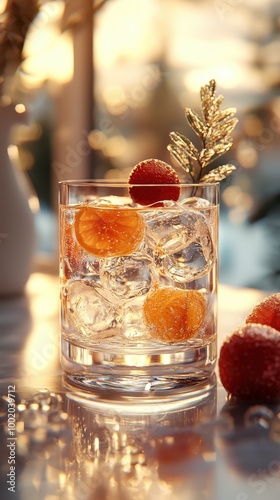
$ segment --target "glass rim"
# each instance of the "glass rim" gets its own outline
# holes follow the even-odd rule
[[[153,183],[149,184],[145,183],[143,184],[137,183],[130,184],[128,181],[115,179],[72,179],[64,180],[58,181],[58,185],[61,186],[79,187],[88,186],[97,186],[104,187],[108,186],[115,187],[125,187],[130,188],[135,186],[140,187],[157,187],[161,186],[165,187],[175,187],[175,186],[187,188],[194,187],[200,188],[219,187],[220,182],[208,182],[188,183],[184,182],[174,183]]]

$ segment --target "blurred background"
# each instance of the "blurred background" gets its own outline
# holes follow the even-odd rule
[[[141,160],[153,157],[172,162],[166,147],[169,142],[169,133],[175,129],[195,141],[184,117],[184,107],[190,107],[199,113],[199,88],[213,78],[217,81],[217,93],[224,95],[223,107],[236,107],[239,122],[233,133],[234,147],[221,159],[222,163],[233,163],[237,170],[221,184],[220,281],[227,284],[276,291],[280,289],[280,9],[280,0],[141,0],[99,0],[50,0],[0,0],[1,20],[0,41],[1,97],[2,103],[13,103],[19,116],[25,114],[25,123],[12,128],[9,150],[10,159],[24,174],[31,208],[35,213],[38,260],[40,264],[56,262],[58,250],[57,225],[58,180],[80,178],[126,178],[132,167]],[[0,113],[0,129],[6,128]]]

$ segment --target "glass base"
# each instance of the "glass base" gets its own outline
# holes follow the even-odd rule
[[[216,340],[201,347],[170,346],[170,350],[162,352],[160,348],[154,349],[146,354],[140,353],[135,349],[122,353],[118,351],[90,348],[86,348],[72,343],[67,340],[62,340],[62,365],[64,372],[64,383],[67,388],[84,398],[89,399],[97,403],[130,405],[140,403],[143,411],[143,404],[166,404],[175,405],[186,404],[186,398],[191,405],[208,396],[215,383],[215,377],[214,373],[216,358]]]

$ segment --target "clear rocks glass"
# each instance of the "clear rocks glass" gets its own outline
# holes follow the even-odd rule
[[[60,286],[61,308],[61,361],[66,385],[96,400],[121,400],[127,402],[179,402],[187,398],[200,399],[214,382],[214,373],[217,354],[217,279],[219,200],[219,184],[180,184],[180,195],[177,201],[165,200],[146,206],[135,204],[130,197],[130,186],[123,181],[60,181]],[[149,185],[148,190],[159,189],[159,185]],[[138,185],[137,189],[148,189]]]

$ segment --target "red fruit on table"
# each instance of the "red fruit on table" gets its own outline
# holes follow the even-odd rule
[[[177,201],[180,194],[179,178],[175,170],[169,165],[163,161],[156,159],[149,159],[140,162],[131,171],[128,181],[131,186],[129,189],[130,196],[135,203],[147,206],[165,200],[170,200]],[[148,186],[149,185],[160,184],[161,186],[156,187]],[[134,186],[138,184],[143,184],[146,186]]]
[[[229,394],[241,399],[253,401],[272,401],[280,398],[280,332],[266,325],[248,323],[243,326],[226,339],[221,349],[218,365],[221,382]]]
[[[280,293],[276,293],[267,297],[261,302],[255,306],[255,307],[252,311],[247,317],[245,321],[247,323],[258,323],[270,326],[276,330],[280,331]]]

